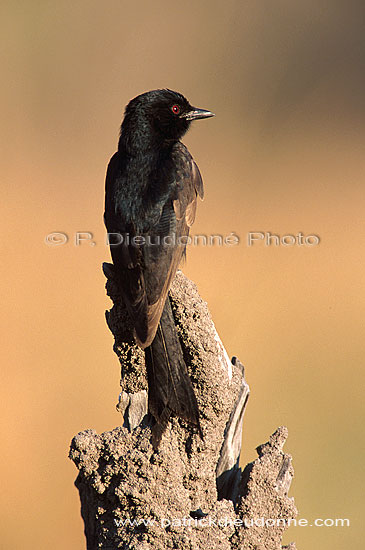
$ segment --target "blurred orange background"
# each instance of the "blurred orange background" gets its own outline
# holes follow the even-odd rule
[[[3,2],[0,9],[2,54],[1,123],[3,317],[2,321],[1,484],[1,546],[7,550],[85,548],[78,494],[73,484],[77,471],[66,455],[72,435],[89,427],[102,433],[121,423],[116,409],[120,372],[103,312],[111,305],[105,294],[101,262],[110,260],[103,228],[104,175],[108,160],[115,150],[124,106],[135,94],[165,86],[183,92],[195,106],[214,110],[217,118],[196,123],[184,139],[202,171],[207,198],[201,203],[193,233],[239,235],[240,245],[228,247],[190,247],[184,272],[195,281],[212,314],[228,353],[242,359],[252,392],[244,421],[243,465],[255,457],[255,447],[266,440],[279,424],[290,428],[286,451],[292,453],[296,476],[291,488],[301,518],[349,518],[351,527],[295,527],[286,532],[285,541],[296,540],[298,548],[333,550],[359,546],[363,502],[362,471],[364,319],[363,259],[365,72],[364,3],[353,0],[237,1],[135,2],[39,2]],[[246,246],[249,231],[320,236],[319,246]],[[46,246],[44,236],[59,230],[71,238],[66,245]],[[72,243],[77,231],[93,232],[95,245]]]

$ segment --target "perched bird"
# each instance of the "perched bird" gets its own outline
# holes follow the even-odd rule
[[[181,260],[185,253],[187,235],[195,217],[198,196],[203,199],[203,184],[199,170],[188,150],[180,141],[193,121],[214,116],[212,112],[193,107],[182,94],[166,89],[148,91],[132,99],[126,107],[117,150],[109,162],[106,178],[105,221],[117,281],[132,322],[136,341],[145,351],[148,382],[148,407],[156,422],[152,430],[152,444],[157,448],[172,413],[196,426],[202,437],[197,400],[190,380],[175,326],[168,294],[170,286]]]

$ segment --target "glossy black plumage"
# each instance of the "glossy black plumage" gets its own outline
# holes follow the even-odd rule
[[[105,223],[110,236],[111,252],[119,285],[133,324],[137,343],[145,350],[149,390],[149,409],[156,421],[153,431],[153,440],[156,448],[172,412],[196,425],[200,431],[198,407],[175,328],[168,296],[169,287],[185,251],[185,246],[179,242],[179,238],[187,236],[195,217],[197,197],[203,198],[203,184],[199,170],[187,149],[179,140],[189,128],[191,120],[213,116],[209,111],[193,108],[181,94],[168,90],[155,90],[136,97],[127,105],[119,139],[118,150],[110,160],[106,178]]]

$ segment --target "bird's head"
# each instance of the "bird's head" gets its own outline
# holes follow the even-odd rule
[[[147,92],[140,95],[131,100],[127,106],[125,112],[125,116],[121,128],[121,141],[130,149],[135,142],[138,148],[149,139],[159,143],[166,143],[179,140],[185,134],[193,120],[206,118],[214,116],[212,112],[194,107],[189,102],[182,94],[168,89],[161,89]]]

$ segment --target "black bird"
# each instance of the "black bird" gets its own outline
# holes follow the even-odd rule
[[[188,150],[180,140],[189,128],[191,121],[214,116],[212,112],[193,107],[182,94],[166,89],[160,89],[144,93],[131,100],[127,106],[121,128],[118,150],[109,162],[106,178],[105,220],[117,280],[134,328],[134,336],[139,346],[145,350],[148,384],[148,407],[156,421],[152,431],[152,444],[157,448],[171,415],[175,414],[196,426],[202,437],[197,401],[187,370],[174,322],[168,294],[170,286],[181,260],[185,253],[186,237],[195,218],[198,194],[203,199],[203,184],[199,170]]]

